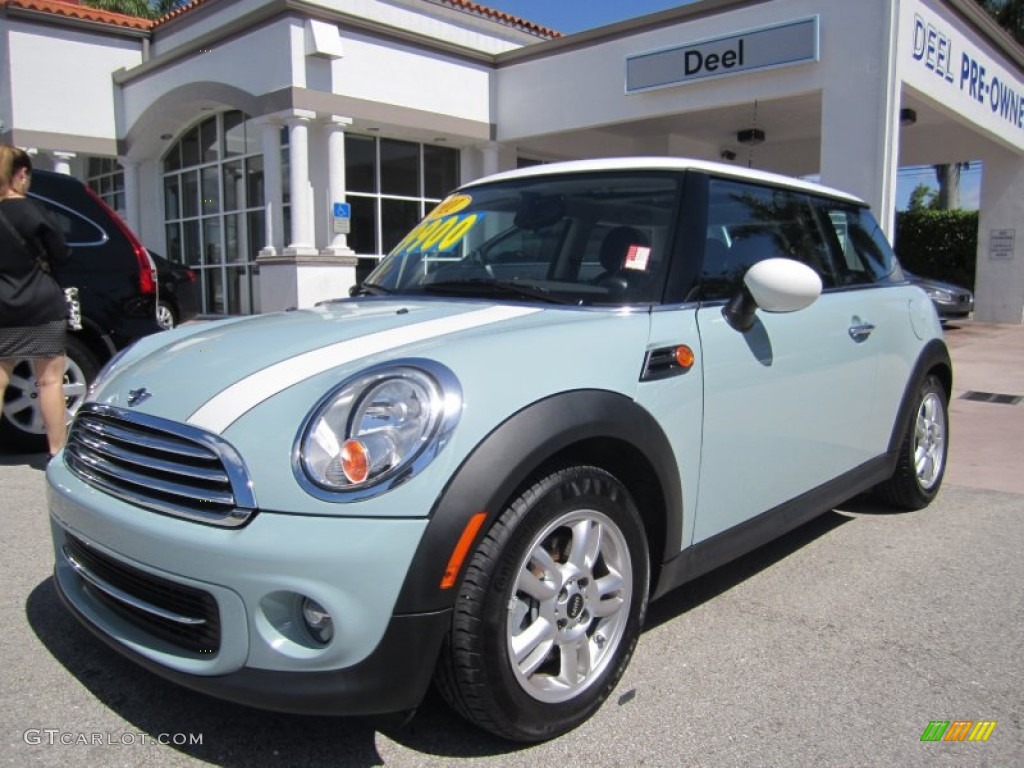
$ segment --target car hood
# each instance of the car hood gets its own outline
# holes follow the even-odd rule
[[[546,311],[542,307],[474,302],[403,301],[370,299],[339,302],[308,310],[292,311],[190,326],[145,340],[109,370],[94,390],[92,401],[177,420],[185,420],[198,427],[220,433],[249,409],[287,388],[326,371],[355,363],[360,367],[415,350],[419,354],[434,345],[451,342],[454,337],[491,332],[495,327],[527,322]]]

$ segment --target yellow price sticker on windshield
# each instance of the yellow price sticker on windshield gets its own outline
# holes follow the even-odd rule
[[[451,215],[441,218],[425,219],[405,237],[391,253],[401,255],[425,252],[446,252],[452,250],[484,216],[483,212],[461,215]]]
[[[472,198],[467,195],[451,195],[436,206],[425,218],[427,220],[436,219],[456,213],[462,210],[472,203]]]

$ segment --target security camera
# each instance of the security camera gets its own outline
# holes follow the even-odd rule
[[[736,157],[736,153],[733,151],[728,149],[724,149],[719,153],[722,160],[729,161],[733,161]]]

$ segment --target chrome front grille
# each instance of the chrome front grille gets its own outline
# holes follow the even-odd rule
[[[232,446],[217,436],[184,424],[104,405],[86,404],[78,411],[69,433],[64,459],[70,470],[87,484],[134,505],[165,514],[213,525],[236,527],[245,524],[255,512],[255,500],[244,464]]]
[[[215,599],[208,592],[173,582],[119,562],[70,535],[61,549],[65,562],[84,583],[93,597],[141,629],[178,647],[199,654],[215,653],[219,650],[221,633],[219,613]]]

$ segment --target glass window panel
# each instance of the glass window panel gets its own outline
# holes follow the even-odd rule
[[[207,265],[218,264],[223,263],[223,253],[221,244],[220,233],[221,229],[219,217],[208,218],[203,220],[203,262]]]
[[[226,289],[227,299],[225,311],[230,314],[237,314],[248,313],[247,286],[248,281],[247,270],[243,267],[228,267],[226,271]]]
[[[249,157],[246,161],[246,200],[248,207],[257,207],[262,208],[264,204],[264,162],[262,156]]]
[[[291,242],[291,205],[285,205],[282,207],[283,225],[283,239],[286,244]]]
[[[249,271],[250,303],[250,313],[261,313],[261,306],[259,284],[259,276],[256,269]]]
[[[419,161],[420,145],[414,143],[395,140],[384,139],[380,140],[381,171],[381,193],[415,197],[420,195]]]
[[[183,260],[182,256],[181,227],[179,223],[173,223],[165,225],[165,238],[166,256],[169,260],[181,263]]]
[[[245,214],[231,214],[224,217],[225,238],[225,257],[227,262],[234,263],[248,261],[249,248],[247,243],[248,233],[245,227]]]
[[[254,261],[257,257],[261,249],[266,245],[265,220],[265,216],[262,210],[252,211],[246,214],[248,238],[247,241],[248,249],[243,252],[246,261]]]
[[[186,167],[198,165],[200,161],[200,150],[199,127],[195,126],[184,134],[181,140],[181,159],[182,167]]]
[[[103,158],[89,157],[87,165],[87,176],[94,177],[100,175],[103,171]]]
[[[183,250],[184,262],[190,266],[197,266],[201,264],[201,258],[202,254],[199,237],[199,224],[198,220],[187,221],[182,223],[183,239]]]
[[[210,118],[200,123],[200,133],[201,155],[203,163],[215,162],[219,159],[218,136],[216,118]]]
[[[248,154],[245,137],[246,131],[246,126],[244,114],[236,109],[223,114],[225,158]]]
[[[181,217],[181,204],[179,186],[180,176],[176,174],[164,177],[164,210],[165,219],[177,219]]]
[[[369,137],[355,136],[346,134],[345,139],[346,169],[346,183],[348,191],[376,192],[376,173],[375,140]]]
[[[164,157],[164,171],[169,172],[181,169],[181,160],[180,145],[176,142]]]
[[[262,151],[262,125],[257,123],[255,119],[247,117],[245,121],[244,131],[245,137],[245,146],[244,153],[248,155],[258,153]]]
[[[420,203],[416,201],[396,200],[383,198],[381,202],[382,216],[382,252],[387,253],[407,235],[420,219]]]
[[[218,213],[221,209],[220,192],[218,168],[215,165],[201,169],[202,193],[202,214],[207,214]]]
[[[199,177],[197,171],[190,171],[182,174],[181,178],[182,186],[182,213],[183,217],[191,217],[199,215]]]
[[[108,176],[103,176],[98,179],[99,187],[99,193],[102,197],[102,195],[108,195],[111,191],[111,178]]]
[[[442,198],[449,194],[458,184],[458,175],[459,155],[458,151],[450,148],[425,145],[423,149],[424,155],[424,195],[429,198]]]
[[[289,157],[290,153],[287,149],[283,149],[281,164],[282,180],[283,202],[286,204],[290,203],[290,161]]]
[[[205,311],[209,313],[220,314],[224,314],[226,309],[224,297],[222,269],[218,268],[203,269],[205,303]]]
[[[244,207],[245,196],[243,167],[242,160],[223,164],[223,211],[230,211],[237,210]]]
[[[377,239],[376,233],[377,229],[377,198],[348,196],[347,200],[351,206],[352,219],[351,224],[351,231],[348,237],[349,247],[359,254],[378,254]]]

